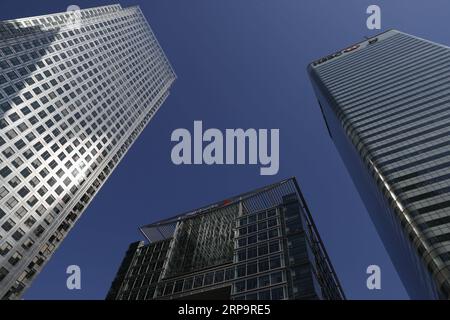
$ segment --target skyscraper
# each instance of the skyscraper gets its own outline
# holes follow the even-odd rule
[[[172,299],[232,299],[236,300],[303,299],[345,299],[345,297],[305,202],[295,179],[291,178],[211,205],[139,228],[150,243],[146,244],[142,241],[131,243],[106,299],[133,300]]]
[[[392,260],[411,298],[433,299],[450,297],[450,96],[449,76],[450,48],[397,31],[391,30],[353,45],[310,64],[308,70],[330,135],[347,167]]]
[[[48,260],[124,155],[168,96],[175,75],[139,7],[122,8],[119,4],[76,11],[0,22],[0,273],[0,299],[17,299]]]

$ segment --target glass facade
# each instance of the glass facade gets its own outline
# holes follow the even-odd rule
[[[142,231],[151,244],[140,242],[131,244],[108,294],[107,299],[133,300],[150,299],[231,299],[235,300],[328,299],[344,299],[345,297],[294,178],[166,220],[142,227]],[[162,246],[166,248],[163,255],[162,271],[158,272],[159,278],[155,279],[153,246]]]
[[[132,144],[168,96],[175,75],[139,7],[122,8],[117,5],[80,10],[77,25],[73,24],[73,15],[67,12],[0,22],[0,299],[17,299],[47,261]]]
[[[447,64],[450,60],[450,51],[447,47],[394,30],[391,30],[309,64],[308,69],[329,133],[342,157],[400,276],[411,298],[420,299],[450,298],[450,137],[449,132],[450,108]]]

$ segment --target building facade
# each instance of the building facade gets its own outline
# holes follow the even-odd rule
[[[0,22],[0,299],[17,299],[48,260],[108,177],[167,97],[175,75],[170,65],[139,7],[122,8],[119,4],[76,11]]]
[[[411,298],[418,299],[450,299],[450,96],[449,76],[450,48],[394,30],[390,30],[309,64],[308,70],[329,133],[346,165],[391,258]]]
[[[131,244],[108,293],[107,299],[116,300],[186,299],[261,300],[302,299],[346,299],[295,179],[291,178],[269,186],[219,202],[169,219],[144,226],[140,229],[150,243],[146,244],[142,241]]]

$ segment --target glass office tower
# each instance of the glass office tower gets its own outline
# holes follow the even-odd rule
[[[269,186],[222,201],[172,218],[141,227],[142,232],[148,240],[148,245],[142,241],[131,244],[108,293],[107,300],[193,299],[273,300],[278,299],[346,299],[295,179],[291,178]]]
[[[329,133],[346,165],[399,274],[411,298],[433,299],[450,297],[450,81],[450,48],[393,30],[375,36],[309,64],[308,69]]]
[[[83,10],[0,22],[0,299],[18,299],[67,234],[91,200],[167,97],[175,75],[140,9],[136,7],[122,9],[120,4]]]

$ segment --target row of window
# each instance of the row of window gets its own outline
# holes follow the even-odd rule
[[[287,298],[287,289],[284,287],[279,287],[270,289],[264,290],[262,290],[258,292],[253,292],[245,295],[241,295],[233,297],[233,300],[282,300]]]
[[[267,229],[278,225],[278,219],[276,218],[270,218],[270,219],[260,222],[253,224],[247,225],[249,226],[239,228],[238,231],[238,236],[242,236],[253,233],[259,231],[265,230]]]
[[[50,26],[53,28],[59,25],[65,25],[73,19],[73,13],[59,13],[61,14],[50,15],[46,17],[29,19],[21,19],[14,21],[8,21],[0,26],[0,31],[5,32],[5,31],[9,32],[13,34],[23,34],[24,29],[30,28],[34,26],[40,27],[45,25],[46,26]],[[118,10],[120,10],[120,6],[116,5],[111,5],[100,8],[86,9],[80,10],[78,14],[80,14],[82,18],[89,18],[104,14],[116,12]],[[2,49],[3,54],[12,54],[8,51],[3,51]]]
[[[283,271],[278,271],[271,273],[262,275],[258,277],[252,277],[247,279],[234,282],[233,289],[233,293],[236,294],[241,293],[246,291],[250,291],[267,287],[267,286],[276,285],[281,283],[285,280],[285,276]]]
[[[269,230],[263,231],[246,236],[245,236],[238,238],[238,246],[241,247],[246,245],[250,245],[263,241],[276,238],[276,237],[280,236],[280,232],[278,227]]]
[[[245,260],[249,260],[257,257],[266,256],[264,255],[275,253],[280,251],[280,244],[279,240],[274,240],[276,241],[267,242],[253,246],[242,249],[236,251],[235,258],[235,262],[240,262]]]
[[[179,293],[188,291],[211,285],[215,285],[224,282],[239,278],[253,275],[262,272],[266,272],[270,270],[275,270],[283,266],[281,255],[273,255],[275,256],[260,259],[257,261],[245,264],[241,264],[234,267],[212,271],[183,279],[158,284],[156,295],[157,297]],[[125,291],[132,288],[135,289],[148,286],[159,280],[151,281],[151,277],[149,275],[146,277],[141,277],[142,281],[139,281],[132,286],[124,286],[122,290]],[[265,278],[261,278],[262,282]]]
[[[252,224],[258,221],[261,221],[267,218],[275,217],[277,213],[276,209],[270,209],[272,210],[258,212],[258,213],[249,214],[239,218],[238,222],[239,226],[243,226],[248,224]]]

